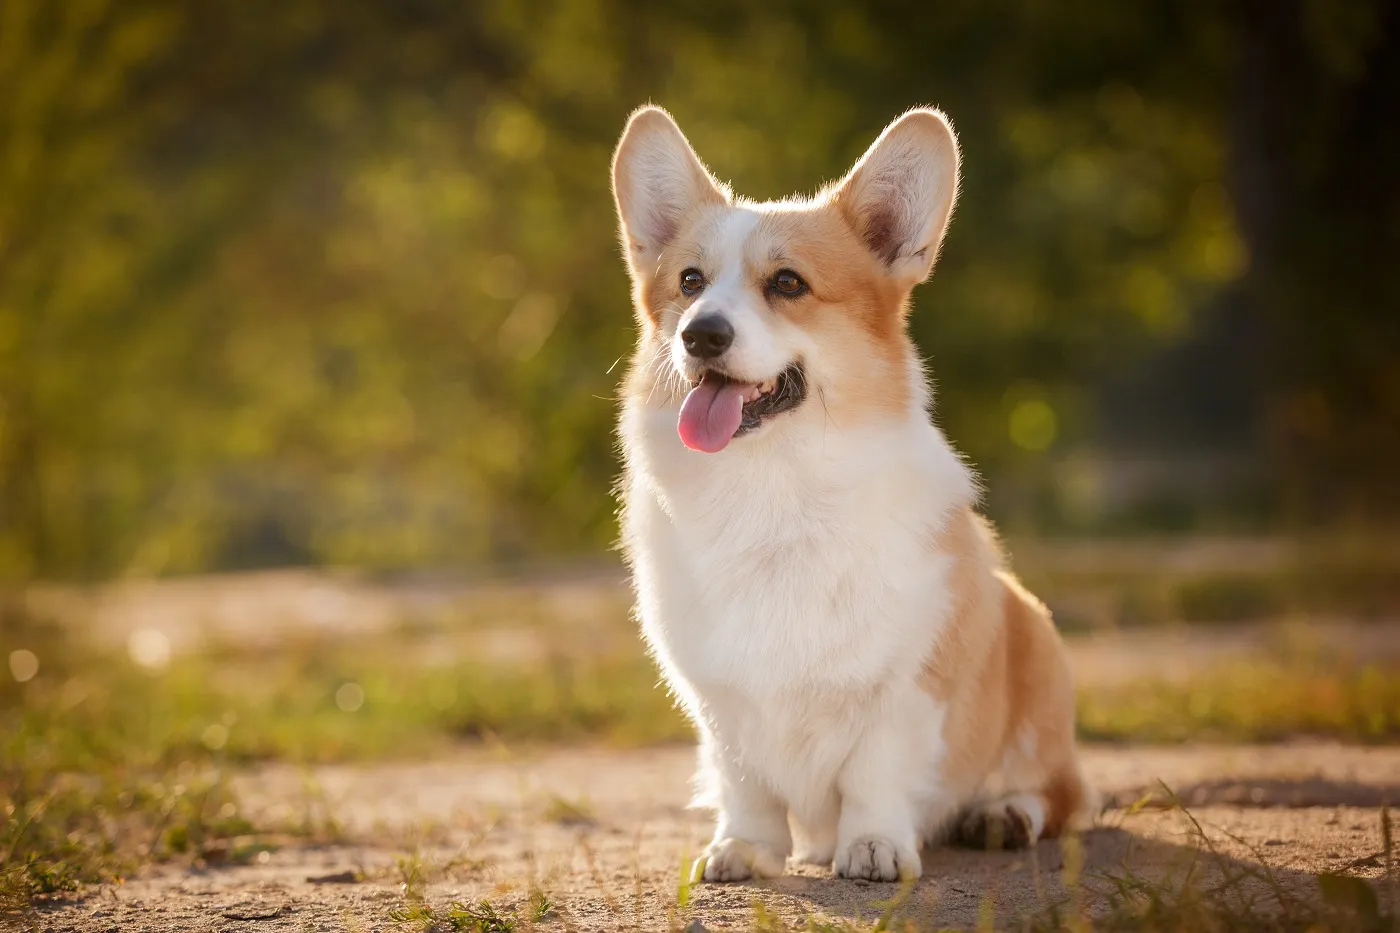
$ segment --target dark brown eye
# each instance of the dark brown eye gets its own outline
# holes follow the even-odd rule
[[[703,274],[699,270],[692,268],[688,268],[681,274],[680,281],[680,285],[682,293],[688,296],[696,294],[706,285]]]
[[[778,295],[789,298],[798,297],[804,294],[809,290],[807,285],[800,276],[790,270],[784,269],[777,272],[770,281],[770,290]]]

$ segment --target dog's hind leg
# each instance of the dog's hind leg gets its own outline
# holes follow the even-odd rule
[[[963,812],[953,829],[953,841],[978,849],[1014,849],[1027,848],[1043,838],[1053,838],[1075,825],[1085,816],[1091,797],[1074,762],[1056,772],[1039,790],[1006,793],[974,804]]]

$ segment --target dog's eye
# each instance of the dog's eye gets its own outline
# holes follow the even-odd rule
[[[688,296],[693,295],[702,290],[706,283],[703,274],[698,270],[693,268],[689,268],[682,272],[680,279],[680,286],[682,293]]]
[[[801,277],[790,270],[784,269],[777,272],[770,281],[770,289],[775,293],[784,297],[798,297],[808,292],[808,287]]]

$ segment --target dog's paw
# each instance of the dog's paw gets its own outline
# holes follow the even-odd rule
[[[696,866],[694,881],[719,882],[733,882],[742,881],[755,877],[776,877],[783,874],[785,867],[785,855],[762,843],[755,843],[731,837],[712,843],[707,849],[702,859]]]
[[[1030,815],[1013,801],[996,801],[989,804],[975,808],[966,814],[960,822],[956,836],[958,842],[968,847],[986,850],[1011,850],[1028,848],[1036,842],[1038,833]]]
[[[886,882],[917,879],[921,874],[922,867],[917,851],[899,849],[886,839],[876,836],[861,836],[838,851],[835,860],[835,870],[838,877]]]

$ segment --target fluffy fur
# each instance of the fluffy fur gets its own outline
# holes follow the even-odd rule
[[[937,110],[914,109],[891,124],[845,179],[810,198],[759,204],[736,197],[708,172],[668,114],[651,106],[633,114],[615,155],[614,183],[640,332],[619,424],[627,471],[620,485],[624,546],[632,567],[642,630],[667,682],[700,734],[696,803],[716,809],[717,827],[701,869],[706,880],[727,881],[781,873],[790,854],[831,867],[841,876],[886,881],[919,876],[921,843],[953,832],[980,844],[1019,845],[1056,833],[1083,811],[1086,795],[1074,749],[1072,687],[1060,640],[1045,608],[1011,576],[988,523],[975,513],[978,481],[930,418],[931,392],[906,327],[909,293],[932,269],[956,199],[959,154],[952,128]],[[795,362],[802,366],[806,400],[710,455],[687,449],[677,437],[677,414],[687,391],[712,367],[739,382],[761,385]],[[701,313],[722,314],[734,328],[734,342],[718,361],[696,360],[678,336]],[[796,298],[774,294],[770,283],[780,268],[800,275],[809,290]],[[687,296],[680,283],[687,268],[703,273],[704,290]]]

